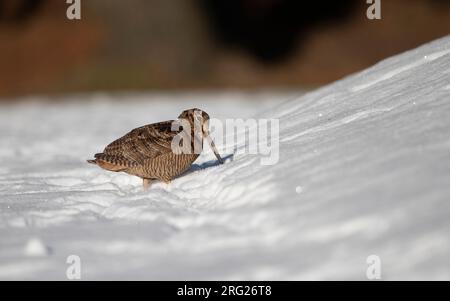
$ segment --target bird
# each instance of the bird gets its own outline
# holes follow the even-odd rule
[[[209,132],[209,115],[204,111],[196,108],[183,111],[176,119],[145,125],[134,129],[106,146],[102,153],[96,153],[93,160],[87,160],[88,163],[94,164],[105,170],[116,172],[122,172],[142,178],[144,190],[148,190],[154,181],[161,181],[165,183],[170,183],[172,179],[185,172],[198,157],[203,149],[203,141],[206,139],[220,164],[224,163]]]

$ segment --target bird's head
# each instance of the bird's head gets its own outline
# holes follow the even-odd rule
[[[178,117],[178,119],[183,119],[188,120],[191,125],[192,128],[195,128],[192,126],[196,125],[200,125],[202,130],[202,135],[205,137],[209,135],[209,120],[210,118],[208,114],[204,111],[197,108],[192,108],[194,109],[189,109],[182,112]]]
[[[208,114],[204,111],[197,108],[193,108],[183,111],[178,117],[178,119],[183,119],[188,120],[193,130],[198,126],[201,126],[201,136],[207,139],[215,155],[221,164],[224,163],[218,152],[216,148],[215,144],[210,135],[209,130],[209,122],[210,118]]]

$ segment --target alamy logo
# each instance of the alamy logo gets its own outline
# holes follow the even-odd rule
[[[368,4],[371,4],[368,8],[366,12],[366,15],[369,20],[372,20],[377,19],[377,20],[381,19],[381,0],[366,0],[367,5]]]
[[[368,265],[366,272],[366,275],[367,279],[372,280],[377,280],[381,279],[381,261],[379,256],[375,255],[371,255],[367,257],[366,262]]]
[[[81,260],[79,256],[75,255],[71,255],[67,257],[66,263],[69,264],[69,265],[66,271],[66,275],[67,279],[72,280],[80,280],[81,278]]]
[[[66,4],[70,4],[67,9],[66,12],[67,19],[72,20],[80,20],[81,18],[81,0],[66,0]]]
[[[203,149],[203,139],[207,140],[217,157],[218,152],[210,133],[214,133],[214,140],[221,145],[239,145],[233,154],[237,155],[245,153],[256,155],[261,155],[261,165],[275,165],[279,160],[279,119],[249,119],[245,120],[241,119],[226,119],[225,123],[218,119],[211,119],[203,120],[201,111],[195,111],[193,120],[183,119],[178,119],[172,122],[170,130],[178,132],[176,136],[172,139],[171,146],[173,154],[200,154]],[[214,131],[209,132],[209,124]]]

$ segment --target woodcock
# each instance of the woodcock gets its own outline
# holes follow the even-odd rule
[[[95,160],[88,160],[89,163],[95,164],[104,169],[116,172],[123,172],[142,178],[144,189],[148,189],[152,180],[157,180],[168,183],[175,177],[186,171],[199,155],[202,149],[203,143],[203,139],[206,138],[221,165],[223,162],[209,133],[209,115],[203,111],[195,108],[183,111],[179,116],[177,120],[170,120],[147,125],[134,129],[122,137],[114,141],[107,146],[102,153],[95,154]],[[178,146],[185,146],[182,151],[173,145]],[[185,134],[183,139],[179,139],[183,133],[183,129]],[[175,137],[177,137],[177,143],[172,143]],[[200,151],[198,151],[198,145],[200,145]],[[190,136],[188,131],[190,126]]]

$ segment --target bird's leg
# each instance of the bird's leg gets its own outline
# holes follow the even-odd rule
[[[149,179],[143,178],[143,187],[144,191],[147,191],[149,188],[151,183],[151,179]]]

